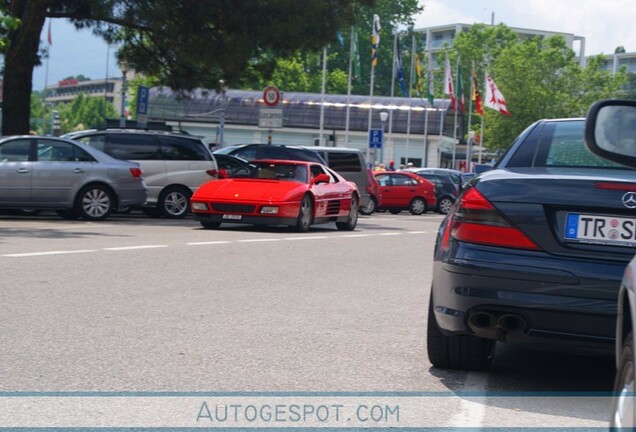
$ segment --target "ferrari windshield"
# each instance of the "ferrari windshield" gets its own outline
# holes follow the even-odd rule
[[[253,174],[253,178],[289,181],[294,181],[303,183],[307,183],[308,179],[307,170],[307,165],[303,164],[285,163],[257,162],[252,162],[256,168]]]

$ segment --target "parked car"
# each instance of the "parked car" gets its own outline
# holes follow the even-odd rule
[[[615,340],[616,301],[623,270],[633,254],[635,231],[630,224],[624,225],[634,215],[628,198],[636,194],[636,170],[602,159],[587,150],[583,141],[584,119],[539,120],[522,132],[493,170],[482,173],[470,182],[440,226],[434,251],[433,277],[429,307],[427,342],[429,359],[435,367],[468,370],[485,370],[490,366],[496,341],[536,348],[585,353],[612,354]]]
[[[219,170],[225,170],[224,175],[231,177],[250,177],[256,166],[250,164],[247,160],[239,157],[219,153],[214,155]]]
[[[366,185],[369,198],[365,206],[360,205],[360,213],[364,215],[370,215],[374,213],[382,204],[382,195],[380,186],[378,182],[373,174],[373,171],[369,168],[367,168],[367,183]]]
[[[14,136],[0,138],[0,209],[20,209],[26,212],[48,209],[56,211],[65,218],[81,217],[90,221],[105,220],[115,209],[145,203],[147,195],[147,190],[142,177],[142,170],[137,163],[116,160],[100,151],[73,141],[59,138],[36,136]]]
[[[368,209],[370,197],[368,184],[369,180],[367,163],[363,154],[359,149],[340,147],[312,146],[303,147],[317,153],[325,160],[327,166],[348,180],[355,182],[360,193],[360,209]]]
[[[161,131],[110,128],[98,130],[88,130],[69,133],[64,136],[79,141],[103,151],[117,159],[138,162],[144,171],[145,181],[148,188],[148,198],[142,209],[147,214],[153,216],[164,216],[170,218],[182,218],[190,212],[189,201],[192,194],[199,186],[217,175],[217,165],[214,157],[204,142],[199,138],[191,135]]]
[[[636,356],[635,351],[636,343],[634,327],[636,316],[636,283],[634,279],[636,272],[636,258],[632,258],[623,275],[618,292],[615,347],[617,370],[614,385],[614,394],[610,424],[612,430],[634,430],[636,426],[636,402],[634,398],[636,370]],[[595,103],[588,112],[585,135],[586,144],[591,151],[599,156],[636,169],[636,102],[632,101],[606,100]],[[622,199],[625,206],[630,209],[628,217],[616,219],[618,223],[615,228],[610,222],[610,227],[617,230],[617,237],[631,239],[632,252],[636,241],[633,228],[636,223],[634,212],[636,205],[636,184],[627,184]]]
[[[460,193],[463,183],[461,171],[441,168],[406,168],[404,171],[412,172],[432,182],[435,186],[435,190],[437,202],[437,206],[436,211],[442,214],[448,214]]]
[[[206,229],[216,229],[223,223],[234,223],[264,225],[287,225],[301,232],[308,231],[311,225],[320,223],[335,222],[339,230],[354,230],[357,224],[359,201],[359,194],[355,183],[348,181],[324,165],[303,161],[259,160],[252,162],[256,167],[251,178],[229,178],[205,183],[193,196],[191,203],[194,217]]]
[[[382,201],[379,208],[387,210],[394,214],[400,213],[403,210],[407,210],[416,215],[420,215],[436,206],[435,187],[431,182],[413,173],[406,171],[381,171],[373,173],[380,186],[380,190],[382,195]]]
[[[271,144],[243,144],[224,147],[215,151],[214,154],[225,154],[240,157],[249,161],[262,159],[279,160],[297,160],[313,162],[327,165],[326,161],[317,153],[298,146],[294,146]]]

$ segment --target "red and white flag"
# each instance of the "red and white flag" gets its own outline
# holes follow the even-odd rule
[[[444,87],[444,94],[448,94],[450,97],[453,110],[457,111],[457,102],[454,87],[451,67],[449,59],[447,55],[446,60],[445,72]]]
[[[510,115],[510,113],[507,109],[506,102],[502,94],[499,90],[489,74],[486,74],[486,87],[484,105],[485,107],[493,109],[505,115]]]

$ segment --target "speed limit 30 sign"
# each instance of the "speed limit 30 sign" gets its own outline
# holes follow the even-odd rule
[[[265,104],[271,107],[276,106],[280,102],[281,98],[281,93],[279,89],[273,86],[270,86],[264,89],[263,95],[263,99]]]

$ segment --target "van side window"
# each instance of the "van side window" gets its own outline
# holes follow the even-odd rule
[[[329,167],[338,172],[359,172],[363,170],[360,158],[357,153],[337,152],[328,152],[328,161]]]
[[[159,136],[158,138],[165,160],[211,160],[210,155],[205,153],[205,147],[200,145],[197,141],[190,139],[186,139],[177,137],[165,136]]]
[[[115,158],[123,160],[163,160],[160,148],[157,141],[154,136],[138,134],[115,133],[110,135],[110,144],[108,153]]]
[[[82,137],[78,138],[74,138],[74,140],[79,141],[101,151],[106,152],[106,134],[95,134],[93,135],[89,135]]]

